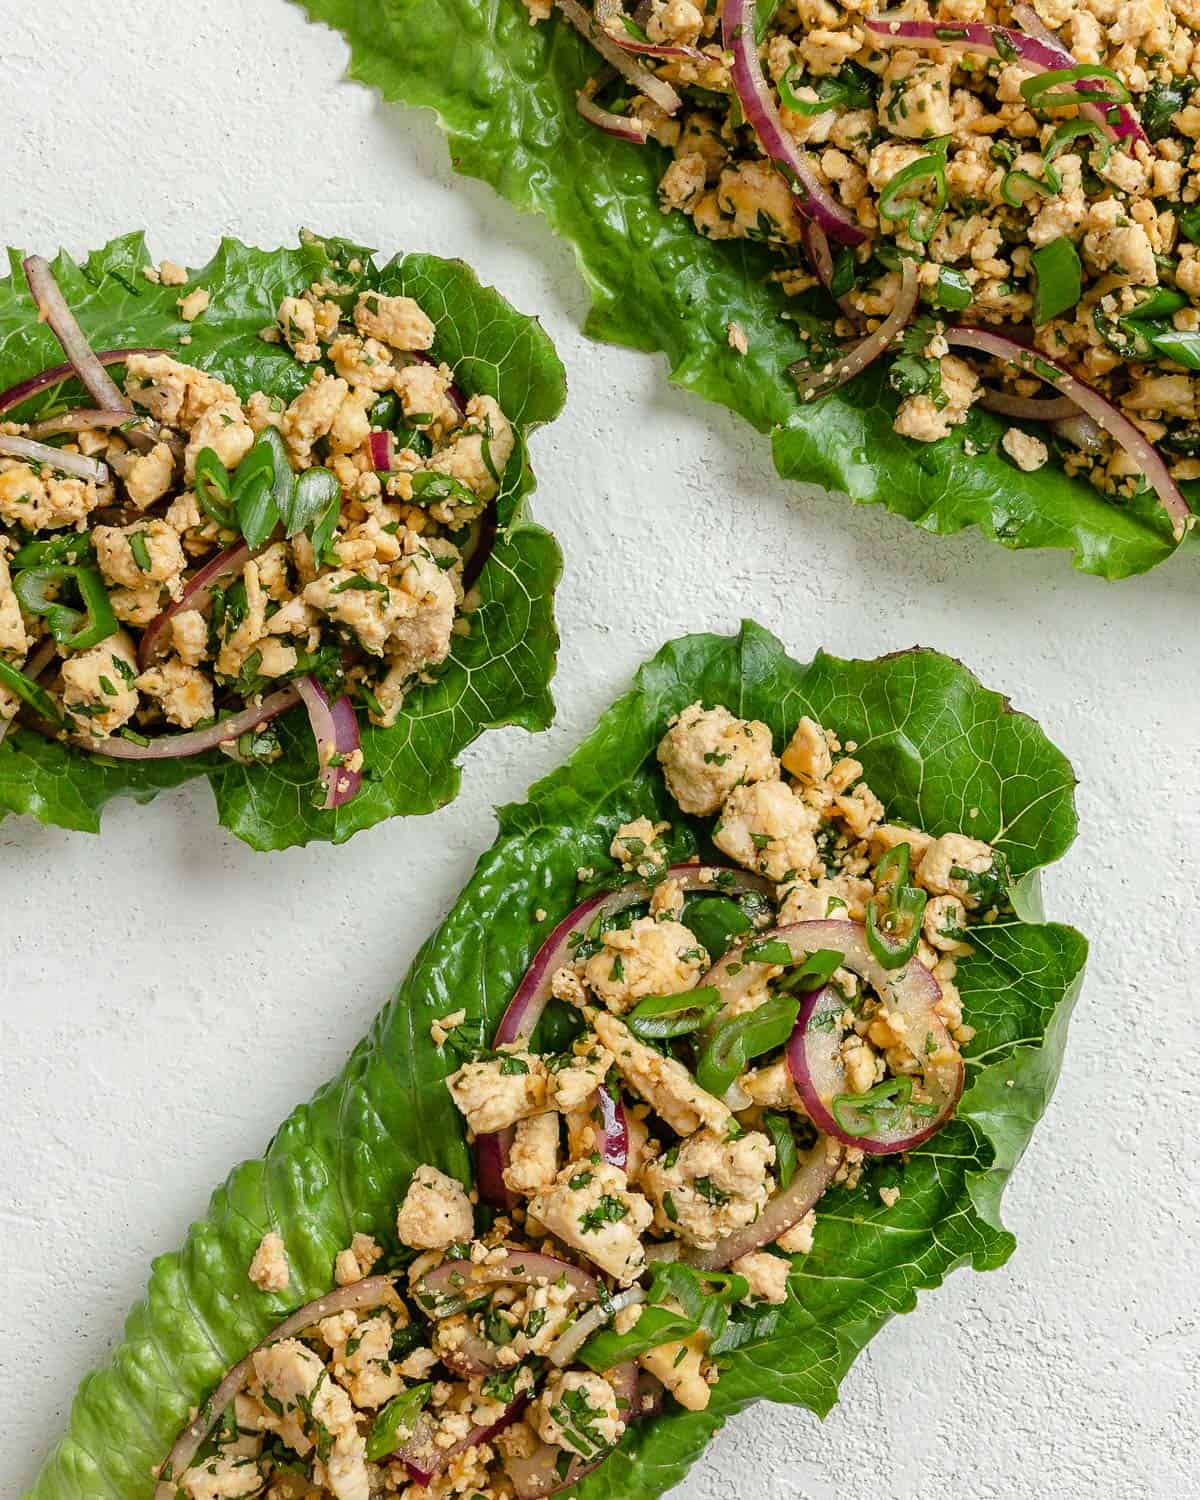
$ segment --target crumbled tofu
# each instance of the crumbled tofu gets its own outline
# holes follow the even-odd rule
[[[1045,465],[1049,458],[1049,449],[1044,442],[1016,427],[1012,427],[1005,432],[1001,441],[1002,448],[1022,472],[1033,472]]]
[[[612,1164],[587,1161],[570,1163],[561,1170],[552,1186],[537,1193],[529,1202],[529,1213],[565,1244],[576,1249],[622,1285],[630,1285],[644,1270],[645,1254],[641,1236],[653,1219],[653,1209],[640,1193],[630,1188],[624,1171]]]
[[[779,778],[779,762],[774,758],[770,730],[761,722],[736,719],[721,705],[707,711],[699,701],[686,708],[671,725],[658,746],[657,754],[668,788],[683,812],[695,815],[709,815],[717,811],[734,787]]]
[[[250,1264],[247,1274],[252,1283],[262,1291],[279,1292],[286,1290],[290,1281],[290,1273],[283,1238],[278,1232],[269,1231],[262,1237]]]
[[[613,1012],[623,1014],[647,995],[680,992],[694,987],[699,977],[709,966],[708,956],[690,929],[673,920],[660,920],[651,915],[637,920],[627,929],[616,929],[603,934],[601,950],[588,959],[584,968],[584,981]]]
[[[731,1270],[745,1277],[748,1283],[752,1297],[777,1305],[786,1303],[788,1294],[787,1287],[791,1266],[788,1260],[765,1251],[750,1253],[732,1261]]]
[[[403,1244],[414,1249],[443,1249],[454,1242],[470,1240],[474,1230],[472,1206],[460,1182],[429,1165],[421,1165],[413,1176],[397,1217],[397,1234]]]
[[[492,1059],[466,1063],[446,1081],[456,1106],[465,1117],[470,1130],[476,1134],[490,1134],[506,1128],[527,1116],[542,1113],[547,1107],[548,1077],[544,1061],[535,1055],[514,1050]]]
[[[211,301],[211,295],[207,288],[197,288],[178,300],[178,304],[181,318],[188,322],[192,322],[207,310]]]

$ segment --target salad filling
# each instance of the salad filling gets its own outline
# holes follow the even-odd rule
[[[684,816],[709,822],[714,859],[672,864],[665,822],[639,816],[611,831],[612,876],[553,929],[520,982],[487,1050],[458,1042],[465,1009],[433,1022],[434,1044],[461,1059],[446,1081],[477,1160],[473,1191],[428,1162],[414,1171],[396,1218],[393,1253],[362,1233],[336,1257],[330,1293],[292,1314],[228,1373],[180,1437],[159,1473],[158,1500],[320,1495],[359,1500],[390,1494],[532,1499],[570,1488],[614,1450],[630,1426],[675,1408],[705,1409],[726,1355],[772,1332],[797,1258],[811,1251],[825,1191],[859,1182],[873,1158],[912,1150],[952,1118],[963,1084],[962,1048],[974,1037],[954,980],[976,924],[996,922],[1008,907],[1008,874],[1001,853],[963,832],[932,833],[891,821],[849,744],[806,716],[778,758],[767,725],[695,702],[671,722],[657,749],[666,786]],[[265,1293],[288,1288],[287,1245],[272,1232],[258,1246],[248,1276]],[[879,1195],[890,1211],[902,1190],[888,1186]]]
[[[358,792],[365,771],[358,723],[392,726],[408,692],[445,661],[472,605],[472,585],[486,550],[489,511],[515,443],[512,425],[492,396],[463,394],[453,369],[431,355],[437,325],[414,299],[361,288],[331,272],[297,296],[285,297],[263,339],[287,347],[308,381],[291,403],[255,390],[244,401],[229,383],[161,349],[91,350],[43,259],[31,256],[24,265],[36,306],[62,343],[68,362],[0,395],[0,477],[0,736],[14,720],[81,749],[124,760],[174,759],[216,749],[245,762],[270,762],[283,753],[273,720],[303,702],[317,743],[321,806],[340,807]],[[180,315],[190,322],[205,315],[209,293],[185,287],[187,272],[166,262],[147,276],[181,285]],[[83,383],[88,405],[44,398],[74,375]],[[22,405],[40,395],[38,419],[19,420]]]
[[[1192,521],[1180,484],[1200,478],[1200,21],[1193,0],[1153,0],[1123,8],[1110,0],[1037,0],[1036,5],[953,0],[879,13],[864,0],[647,0],[628,8],[618,0],[556,0],[565,18],[588,38],[605,61],[580,94],[579,111],[599,128],[640,145],[652,140],[671,153],[658,187],[663,211],[685,213],[709,239],[753,239],[771,247],[806,353],[791,369],[805,399],[816,400],[884,357],[899,402],[894,430],[915,441],[937,442],[965,423],[976,404],[1009,419],[1001,450],[1020,471],[1034,471],[1055,458],[1119,505],[1152,491],[1178,540]],[[550,0],[527,0],[533,22],[550,17]],[[729,343],[745,354],[745,334],[733,323]]]

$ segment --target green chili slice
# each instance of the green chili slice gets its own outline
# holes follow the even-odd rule
[[[682,993],[644,997],[626,1018],[626,1023],[631,1031],[642,1040],[658,1040],[690,1034],[705,1025],[721,1007],[719,991],[714,986],[706,986]]]
[[[201,510],[222,529],[233,530],[237,529],[237,521],[231,501],[231,481],[228,473],[214,450],[210,447],[204,447],[197,455],[194,470],[193,487]]]
[[[777,994],[770,997],[756,1009],[725,1021],[714,1029],[703,1050],[697,1065],[696,1078],[702,1088],[719,1098],[747,1067],[750,1059],[781,1048],[787,1041],[794,1028],[800,1005],[800,999],[787,994]]]
[[[947,166],[946,156],[948,137],[931,143],[930,153],[911,162],[896,173],[883,188],[879,198],[879,210],[884,217],[904,224],[906,233],[915,242],[928,243],[940,221],[948,201]],[[930,184],[934,189],[933,205],[926,204],[919,196]]]
[[[15,573],[12,582],[15,595],[27,612],[43,617],[55,641],[67,649],[81,651],[95,645],[117,632],[118,626],[103,579],[97,570],[80,565],[44,564]],[[50,588],[75,585],[82,603],[81,610],[49,596]]]
[[[910,845],[903,843],[886,852],[876,867],[877,894],[866,903],[866,933],[869,947],[880,964],[887,969],[900,967],[910,959],[917,947],[927,895],[923,890],[909,885]]]
[[[1062,184],[1056,173],[1050,173],[1051,164],[1066,148],[1083,136],[1089,136],[1102,153],[1099,165],[1102,170],[1107,164],[1112,154],[1113,144],[1098,121],[1078,119],[1065,122],[1055,130],[1043,151],[1043,160],[1047,168],[1047,178],[1053,177],[1056,193]]]
[[[1115,72],[1101,65],[1080,64],[1068,69],[1050,70],[1020,83],[1020,93],[1031,108],[1043,110],[1072,107],[1088,103],[1101,106],[1129,103],[1132,97],[1130,91]],[[1070,86],[1093,80],[1102,81],[1108,86],[1103,89],[1086,89]]]
[[[899,1125],[907,1109],[912,1115],[928,1116],[934,1113],[933,1105],[911,1105],[912,1079],[905,1075],[884,1080],[863,1094],[838,1094],[831,1101],[831,1111],[840,1128],[853,1137],[863,1137],[879,1130],[889,1130]]]

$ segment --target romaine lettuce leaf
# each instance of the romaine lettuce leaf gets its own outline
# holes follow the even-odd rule
[[[190,325],[178,315],[179,288],[152,284],[141,273],[151,258],[141,233],[117,238],[79,264],[63,253],[54,263],[55,274],[85,332],[97,348],[158,345],[224,377],[245,397],[256,388],[291,400],[308,378],[286,349],[259,339],[283,296],[300,292],[339,263],[362,261],[362,283],[414,296],[438,324],[434,353],[454,367],[465,391],[493,394],[513,422],[518,438],[497,503],[498,540],[477,584],[482,602],[432,684],[413,689],[393,729],[363,726],[362,740],[368,775],[357,798],[332,813],[315,806],[316,752],[304,711],[296,708],[278,724],[285,755],[271,765],[242,766],[218,752],[173,763],[102,762],[25,730],[12,730],[0,746],[0,816],[17,811],[68,828],[98,831],[102,806],[116,794],[147,801],[162,789],[205,774],[212,784],[221,823],[255,849],[276,849],[316,839],[339,842],[387,817],[428,812],[454,798],[461,778],[455,757],[484,730],[508,723],[542,730],[554,716],[550,688],[558,642],[552,603],[562,559],[554,537],[528,519],[526,498],[535,486],[524,446],[528,430],[557,416],[566,393],[561,363],[537,320],[519,313],[461,262],[408,253],[376,267],[363,247],[305,236],[298,248],[263,251],[226,238],[210,263],[190,276],[189,286],[209,289],[211,306]],[[0,282],[0,388],[62,361],[61,349],[34,312],[16,251],[10,251],[11,275]],[[22,416],[34,414],[45,401],[19,409]]]
[[[1010,548],[1068,548],[1078,569],[1114,579],[1144,572],[1173,551],[1169,525],[1152,494],[1125,505],[1107,502],[1084,480],[1071,480],[1054,464],[1023,475],[997,451],[1006,424],[979,410],[951,437],[931,446],[900,438],[890,425],[898,401],[879,366],[843,391],[806,407],[785,370],[800,352],[792,325],[780,318],[786,301],[766,278],[776,261],[761,247],[744,241],[711,242],[698,235],[682,215],[661,213],[656,192],[665,153],[616,141],[583,121],[574,106],[578,88],[598,67],[598,58],[560,17],[532,27],[523,0],[296,0],[310,16],[340,30],[351,44],[350,76],[376,88],[387,99],[433,109],[447,134],[455,170],[486,180],[519,209],[539,211],[573,248],[593,301],[584,330],[595,337],[668,356],[672,381],[738,412],[771,438],[779,473],[848,493],[856,502],[879,504],[936,534],[975,526]],[[744,358],[728,346],[727,324],[737,322],[750,340]],[[1200,501],[1200,483],[1185,487]]]
[[[732,1354],[706,1414],[678,1412],[640,1426],[578,1493],[582,1500],[650,1500],[679,1480],[725,1416],[762,1397],[827,1411],[849,1364],[879,1326],[960,1265],[999,1267],[1015,1245],[999,1218],[999,1196],[1054,1088],[1087,948],[1079,933],[1037,916],[1037,870],[1064,853],[1075,832],[1072,769],[1035,725],[948,658],[924,650],[866,662],[822,656],[802,667],[765,630],[747,623],[737,637],[690,635],[664,647],[565,765],[533,787],[526,802],[501,809],[499,837],[341,1074],[285,1120],[261,1159],[236,1167],[178,1253],[160,1257],[111,1363],[85,1380],[73,1406],[69,1427],[31,1491],[33,1500],[142,1500],[189,1407],[288,1310],[329,1288],[334,1256],[361,1229],[395,1250],[395,1207],[415,1166],[428,1160],[466,1180],[470,1167],[460,1123],[441,1080],[456,1062],[430,1042],[430,1021],[465,1006],[464,1045],[485,1044],[540,941],[577,900],[577,869],[614,870],[606,849],[616,823],[644,813],[673,820],[676,846],[696,837],[666,793],[652,752],[670,716],[698,697],[768,721],[779,743],[803,712],[819,717],[851,741],[891,813],[938,833],[964,827],[1004,849],[1021,886],[1018,917],[972,929],[977,951],[958,971],[969,1018],[979,1031],[968,1051],[968,1084],[956,1119],[906,1160],[873,1164],[858,1189],[832,1191],[820,1205],[814,1249],[796,1262],[780,1330]],[[245,1274],[260,1236],[270,1227],[283,1234],[293,1274],[287,1294],[266,1296],[253,1289]],[[885,1210],[878,1188],[899,1186],[899,1202]]]

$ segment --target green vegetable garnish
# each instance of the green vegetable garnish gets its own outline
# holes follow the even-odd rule
[[[64,649],[81,652],[117,633],[118,625],[103,578],[96,569],[80,565],[44,564],[15,573],[12,580],[14,591],[23,608],[30,613],[44,617],[51,634]],[[63,602],[59,595],[64,588],[75,590],[83,608],[76,608]],[[52,587],[58,591],[52,599],[49,592]]]
[[[720,995],[715,987],[706,986],[678,994],[650,996],[643,999],[626,1018],[626,1023],[636,1036],[644,1040],[657,1040],[689,1034],[703,1027],[721,1007]]]
[[[900,1076],[881,1081],[863,1094],[838,1094],[831,1101],[831,1111],[838,1124],[849,1136],[864,1137],[878,1131],[892,1130],[900,1124],[906,1111],[915,1117],[930,1118],[936,1113],[934,1106],[926,1104],[911,1105],[913,1082],[909,1076]]]
[[[377,1414],[366,1442],[366,1459],[377,1462],[400,1448],[412,1437],[417,1419],[432,1395],[433,1385],[427,1382],[412,1387],[390,1400]]]
[[[878,863],[875,876],[877,894],[866,904],[866,934],[870,950],[885,969],[898,968],[907,962],[916,950],[921,930],[921,920],[927,900],[927,892],[909,885],[910,845],[902,843],[885,853]]]
[[[53,724],[59,727],[63,722],[63,717],[54,699],[35,681],[0,657],[0,685],[29,705],[39,714]]]
[[[1032,251],[1031,262],[1036,281],[1034,301],[1034,323],[1041,326],[1075,306],[1082,296],[1082,264],[1073,243],[1064,236]]]
[[[696,1070],[697,1081],[703,1089],[719,1098],[747,1067],[751,1059],[781,1048],[787,1041],[795,1025],[801,1002],[798,998],[785,993],[771,996],[756,1009],[725,1021],[715,1028],[702,1051]]]
[[[1045,110],[1076,106],[1086,102],[1102,107],[1114,104],[1128,103],[1132,97],[1129,90],[1116,73],[1105,67],[1093,64],[1079,64],[1072,68],[1046,71],[1020,83],[1020,93],[1031,108]],[[1101,81],[1107,86],[1102,89],[1082,89],[1070,86],[1093,80]]]
[[[948,201],[947,166],[946,154],[949,142],[947,137],[929,143],[931,154],[916,159],[896,172],[880,193],[879,210],[883,217],[903,223],[908,237],[922,245],[930,240],[940,221]],[[934,200],[931,206],[920,197],[931,185],[934,191]]]
[[[795,1172],[798,1156],[794,1133],[789,1118],[781,1113],[767,1112],[762,1116],[762,1127],[776,1149],[775,1172],[780,1189],[784,1189],[789,1185]]]

